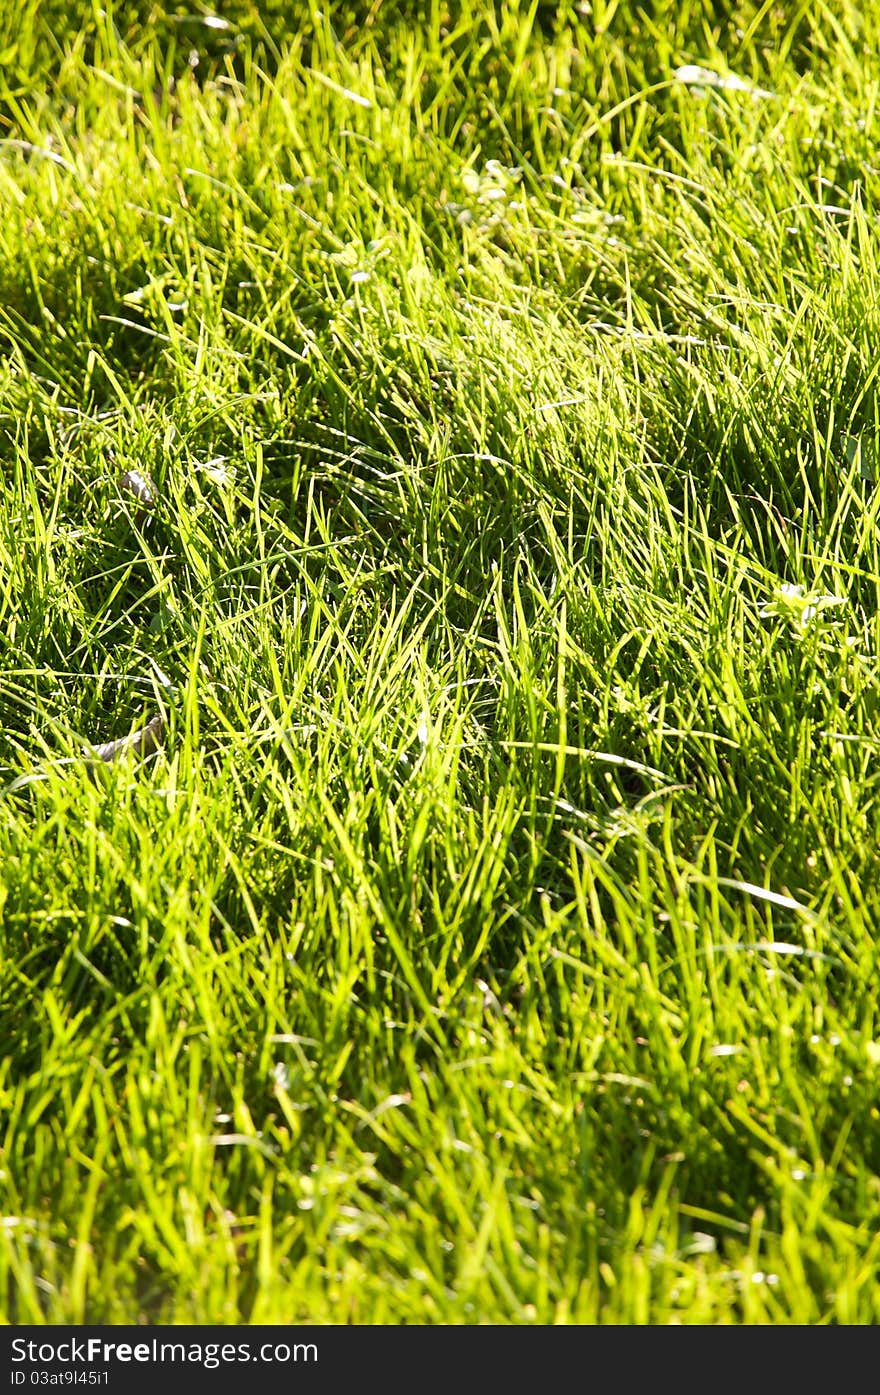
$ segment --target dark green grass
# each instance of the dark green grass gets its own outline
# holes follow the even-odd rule
[[[861,8],[673,5],[410,7],[225,6],[222,27],[160,7],[78,15],[35,3],[16,10],[0,101],[0,891],[3,1148],[0,1182],[0,1307],[11,1322],[876,1322],[880,1177],[876,1003],[878,682],[876,116],[878,22]],[[96,766],[87,748],[132,734],[157,713],[166,720],[160,751]],[[149,507],[125,486],[130,471],[152,481]],[[760,88],[713,86],[687,64]]]

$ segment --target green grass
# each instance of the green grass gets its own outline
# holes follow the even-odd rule
[[[0,1311],[9,1322],[875,1323],[880,1317],[880,1027],[877,1022],[880,562],[877,432],[880,14],[873,5],[545,4],[383,5],[224,5],[222,29],[185,7],[30,4],[6,6],[0,104],[0,1030]],[[158,713],[166,720],[161,750],[96,764],[83,751],[134,732]],[[675,78],[686,63],[743,79],[764,94]],[[152,507],[123,485],[130,470],[153,482]]]

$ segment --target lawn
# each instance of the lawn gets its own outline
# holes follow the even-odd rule
[[[795,5],[655,0],[283,3],[91,5],[3,0],[0,119],[0,1314],[8,1323],[873,1323],[880,1319],[880,949],[880,570],[878,261],[880,6],[831,0]]]

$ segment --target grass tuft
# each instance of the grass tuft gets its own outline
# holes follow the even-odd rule
[[[2,1138],[0,1306],[15,1323],[811,1323],[877,1321],[880,1205],[876,1002],[878,689],[876,107],[880,34],[869,7],[678,4],[482,4],[261,5],[81,7],[17,4],[0,85],[0,988]]]

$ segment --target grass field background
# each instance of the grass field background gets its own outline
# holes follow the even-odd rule
[[[0,1309],[8,1322],[868,1323],[880,1319],[880,1049],[875,931],[880,919],[877,437],[880,10],[872,4],[436,3],[88,6],[5,2],[0,44]],[[97,762],[84,754],[159,717],[161,748]]]

